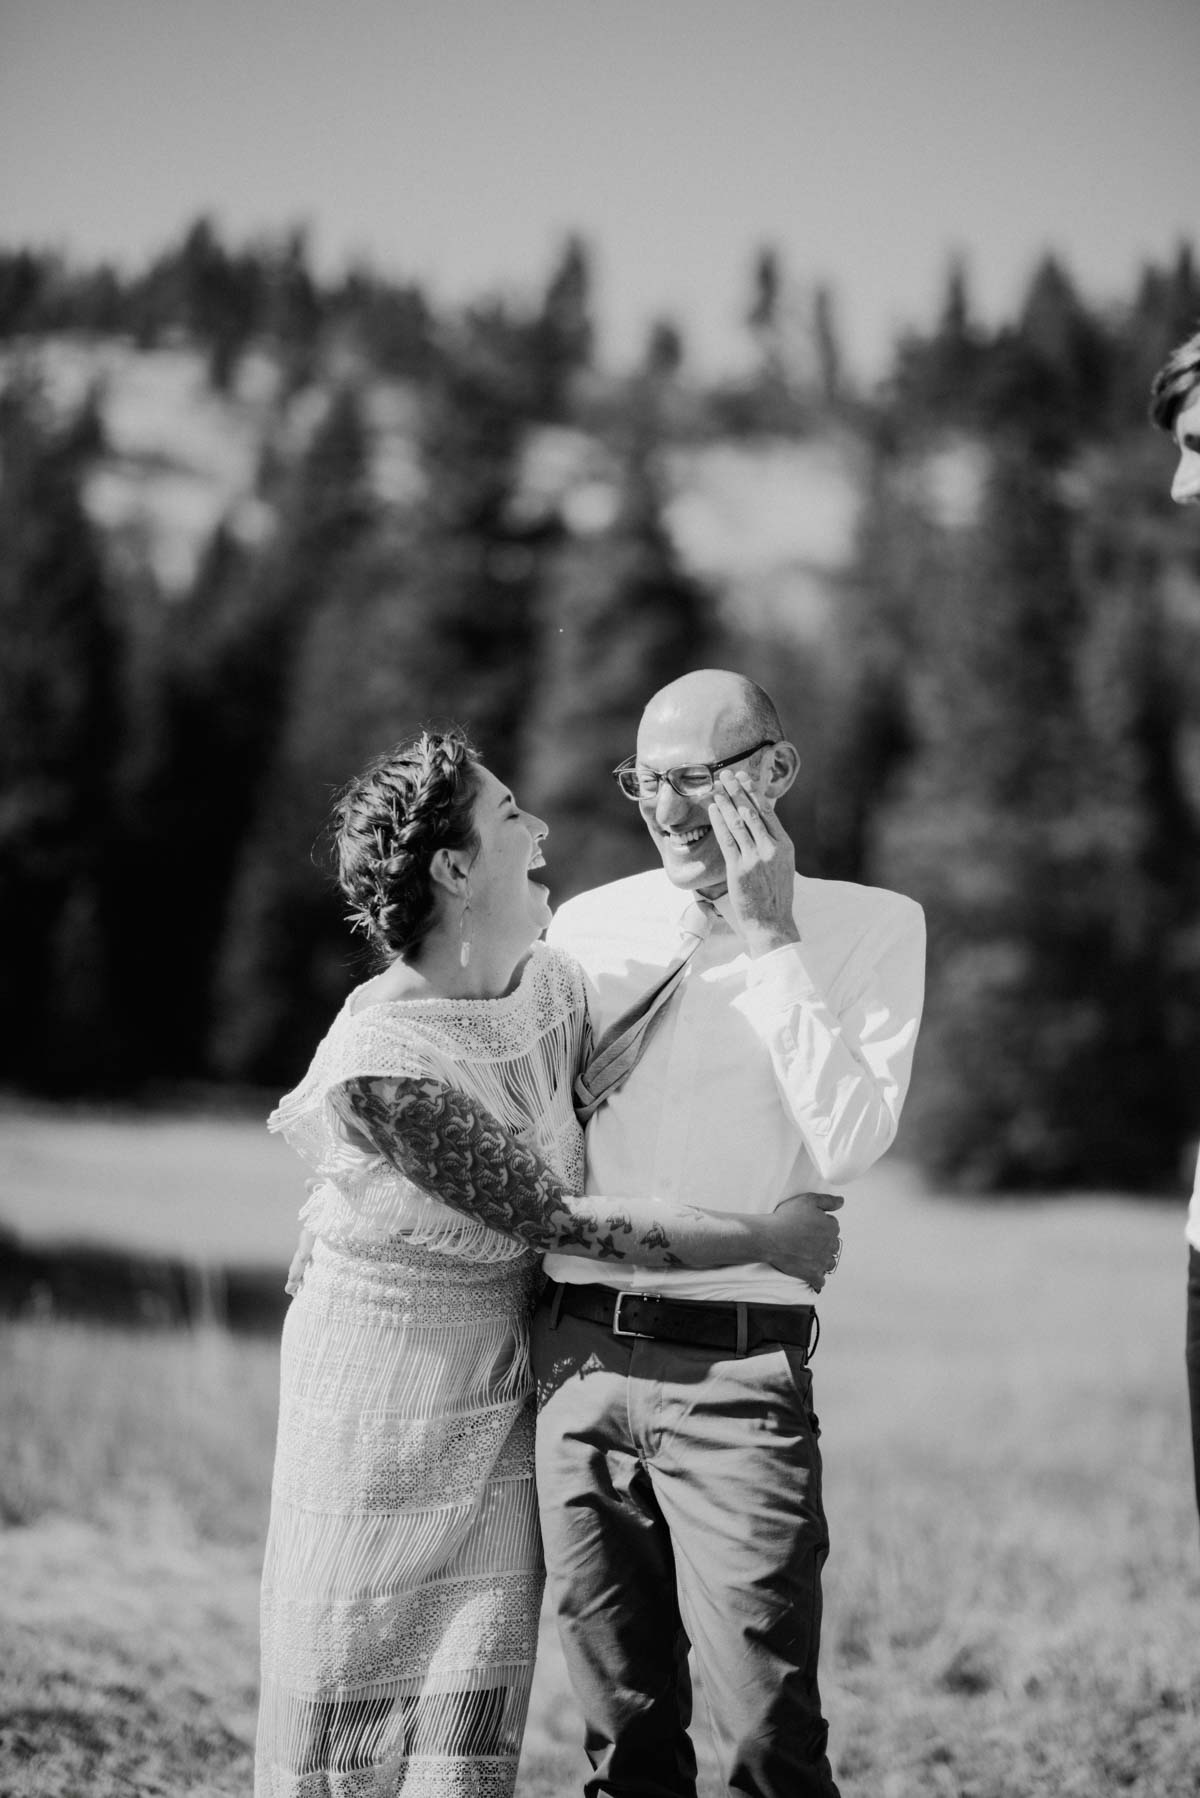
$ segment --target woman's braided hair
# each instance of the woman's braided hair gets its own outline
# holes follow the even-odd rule
[[[339,886],[350,907],[347,918],[354,930],[363,932],[383,962],[409,957],[419,948],[434,921],[435,899],[429,864],[436,849],[477,849],[473,810],[478,784],[473,771],[479,757],[462,732],[425,732],[379,757],[345,788],[334,804],[333,825]]]
[[[1176,347],[1154,377],[1151,392],[1150,416],[1153,423],[1168,434],[1173,434],[1178,415],[1200,384],[1200,328]]]

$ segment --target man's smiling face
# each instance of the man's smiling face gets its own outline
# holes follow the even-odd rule
[[[636,743],[638,764],[659,774],[679,768],[720,762],[756,744],[754,725],[740,709],[723,708],[714,715],[711,707],[684,703],[662,708],[651,704],[643,718]],[[725,860],[709,821],[707,799],[684,798],[663,778],[654,797],[639,800],[639,811],[661,856],[666,873],[674,886],[715,896],[727,890]],[[753,781],[772,751],[763,748],[735,767]]]

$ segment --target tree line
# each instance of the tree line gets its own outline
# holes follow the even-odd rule
[[[746,314],[758,355],[744,378],[705,385],[689,371],[683,331],[657,320],[635,367],[615,375],[598,366],[587,246],[571,239],[539,293],[438,312],[419,291],[362,271],[321,284],[300,235],[235,251],[203,219],[138,275],[74,268],[42,252],[0,250],[0,609],[0,992],[11,1024],[0,1059],[4,1082],[51,1095],[132,1094],[199,1081],[282,1087],[301,1071],[333,1008],[363,970],[317,847],[332,793],[371,753],[426,723],[466,723],[494,768],[553,825],[548,857],[557,896],[648,865],[643,827],[606,772],[630,749],[642,700],[684,669],[728,660],[761,677],[786,708],[814,776],[790,815],[804,871],[895,885],[921,899],[930,921],[929,1007],[905,1130],[909,1149],[944,1179],[984,1187],[1172,1184],[1200,1116],[1200,686],[1200,544],[1167,502],[1169,456],[1145,423],[1148,382],[1166,351],[1200,319],[1200,285],[1189,249],[1143,270],[1127,303],[1090,306],[1053,257],[1037,268],[1015,320],[986,329],[973,314],[966,271],[952,267],[938,317],[897,344],[886,379],[866,394],[846,378],[828,289],[793,287],[769,249],[752,266]],[[184,596],[167,603],[147,573],[116,562],[85,503],[87,477],[106,447],[98,395],[64,418],[23,363],[21,347],[66,332],[194,344],[220,389],[252,348],[273,357],[286,391],[314,395],[317,423],[301,446],[264,455],[257,488],[273,522],[261,542],[219,525]],[[851,441],[863,476],[859,527],[830,628],[818,644],[729,624],[729,609],[682,565],[665,521],[664,453],[678,443],[828,434]],[[524,502],[522,462],[536,433],[563,425],[601,447],[611,479],[606,508],[588,522]],[[372,478],[371,384],[387,377],[412,392],[419,496],[389,499]]]

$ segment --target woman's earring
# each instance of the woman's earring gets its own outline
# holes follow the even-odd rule
[[[460,926],[459,930],[460,940],[459,960],[461,968],[466,968],[469,963],[471,946],[470,939],[466,932],[466,923],[470,908],[469,897],[464,903],[460,916]]]

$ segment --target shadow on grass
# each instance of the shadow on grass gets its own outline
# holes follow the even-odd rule
[[[129,1327],[168,1328],[217,1323],[239,1334],[278,1335],[287,1307],[283,1269],[196,1264],[179,1259],[144,1255],[87,1244],[28,1245],[10,1232],[0,1233],[0,1318],[58,1319]]]

